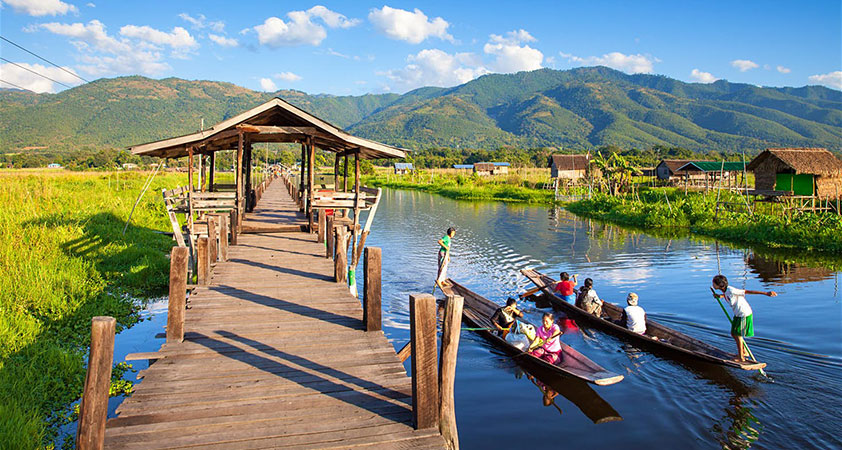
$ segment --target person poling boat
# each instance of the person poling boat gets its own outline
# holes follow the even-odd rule
[[[508,334],[511,327],[515,324],[516,318],[523,318],[523,313],[517,307],[517,301],[513,298],[508,298],[506,306],[498,308],[490,318],[497,330],[498,335],[504,339],[505,339]]]
[[[453,226],[447,229],[445,236],[438,240],[438,244],[440,247],[438,254],[438,270],[436,279],[433,290],[434,295],[437,287],[443,290],[443,293],[447,283],[447,270],[450,259],[450,252],[453,236],[454,238],[456,230]]]
[[[754,337],[753,320],[753,312],[749,304],[745,298],[745,294],[750,294],[765,295],[769,297],[777,297],[776,291],[766,291],[742,290],[729,285],[727,278],[723,275],[717,275],[712,280],[713,290],[713,294],[716,299],[724,298],[730,305],[733,311],[733,317],[731,320],[731,334],[735,341],[738,348],[738,357],[735,361],[745,362],[746,352],[748,348],[745,342],[745,337]],[[715,290],[720,290],[722,294],[715,293]]]

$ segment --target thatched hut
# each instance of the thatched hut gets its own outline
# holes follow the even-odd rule
[[[822,199],[829,198],[834,199],[842,197],[842,161],[832,153],[823,148],[769,148],[762,152],[748,164],[747,169],[755,173],[755,187],[757,191],[779,191],[790,192],[794,195],[807,196],[814,196]]]
[[[552,155],[549,159],[549,165],[551,169],[551,177],[574,180],[585,177],[589,168],[591,158],[589,154],[562,154],[560,155]]]

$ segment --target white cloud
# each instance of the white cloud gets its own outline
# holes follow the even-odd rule
[[[842,90],[842,71],[835,71],[825,74],[821,74],[809,76],[808,78],[810,82],[826,86],[832,88]]]
[[[170,33],[164,32],[147,26],[125,25],[120,30],[120,34],[127,37],[134,38],[153,44],[169,46],[175,50],[191,50],[197,48],[199,45],[194,38],[190,35],[188,31],[181,27],[174,27]]]
[[[787,74],[791,72],[791,69],[780,65],[779,64],[776,68],[779,73]]]
[[[306,11],[292,11],[287,14],[289,20],[285,21],[277,17],[269,17],[263,23],[252,28],[257,32],[259,44],[276,48],[286,46],[308,45],[317,46],[327,37],[327,32],[323,26],[311,20],[318,17],[326,25],[331,28],[347,28],[359,24],[359,19],[349,19],[342,15],[328,9],[318,4]]]
[[[488,42],[484,45],[483,50],[487,54],[496,56],[495,61],[491,64],[491,68],[495,71],[505,73],[536,70],[541,68],[544,56],[542,52],[527,45],[520,45],[529,42],[533,42],[537,40],[526,31],[522,29],[515,31],[510,31],[504,36],[491,34]]]
[[[91,8],[95,8],[97,6],[93,3],[90,2],[86,4],[86,6]]]
[[[736,68],[741,72],[745,72],[759,67],[758,64],[750,60],[741,60],[739,59],[731,61],[731,65]]]
[[[287,71],[288,72],[283,72],[274,74],[273,77],[277,79],[280,79],[285,81],[292,82],[297,81],[302,79],[302,77],[294,73]]]
[[[11,6],[16,12],[28,14],[32,16],[42,16],[49,15],[53,16],[66,14],[69,12],[78,12],[78,9],[73,5],[57,0],[3,0],[3,4]]]
[[[240,44],[236,39],[214,34],[208,34],[208,38],[212,41],[221,46],[226,47],[236,47]]]
[[[402,89],[408,90],[423,86],[436,86],[447,87],[464,83],[489,72],[481,63],[478,57],[470,53],[462,53],[450,54],[438,49],[426,49],[407,57],[407,64],[403,69],[393,70],[383,73],[390,81]]]
[[[48,92],[53,93],[62,88],[59,84],[45,78],[29,71],[27,69],[36,72],[59,82],[69,85],[76,85],[80,83],[80,79],[65,71],[65,70],[76,73],[68,67],[63,67],[64,70],[51,66],[45,66],[38,64],[29,64],[20,62],[18,65],[27,68],[23,69],[12,64],[6,63],[0,64],[0,78],[10,83],[38,93]],[[15,88],[12,85],[0,83],[0,87]]]
[[[692,69],[690,77],[694,80],[701,83],[713,83],[719,79],[714,76],[708,72],[704,72],[697,69]]]
[[[208,21],[205,15],[200,14],[196,17],[191,16],[186,13],[180,13],[179,17],[184,20],[191,24],[195,29],[201,29],[208,28],[215,32],[220,33],[224,30],[225,24],[223,21]]]
[[[590,66],[605,66],[633,74],[638,73],[652,73],[654,63],[660,61],[656,58],[641,54],[633,54],[627,55],[620,52],[612,52],[599,56],[581,57],[561,52],[560,55],[575,64]]]
[[[411,11],[384,6],[380,9],[372,9],[369,14],[368,19],[375,27],[379,31],[392,39],[406,41],[413,44],[418,44],[431,37],[435,37],[452,42],[455,40],[447,31],[449,23],[439,16],[431,20],[422,11],[417,8]]]
[[[260,86],[262,90],[269,92],[273,92],[278,90],[278,89],[275,83],[269,78],[261,78],[260,81]]]

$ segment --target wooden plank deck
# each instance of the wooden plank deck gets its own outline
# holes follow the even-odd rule
[[[411,381],[382,332],[363,331],[361,302],[350,295],[346,286],[333,282],[333,261],[324,257],[324,246],[316,242],[316,235],[300,232],[240,235],[238,245],[229,247],[229,261],[217,263],[209,286],[200,287],[190,296],[186,313],[184,342],[164,344],[158,353],[159,360],[138,375],[143,380],[135,386],[135,392],[118,407],[118,416],[107,421],[105,447],[149,449],[197,447],[206,448],[444,448],[444,441],[437,429],[415,430],[412,425]],[[270,185],[254,213],[247,215],[245,223],[276,224],[304,222],[280,180]]]

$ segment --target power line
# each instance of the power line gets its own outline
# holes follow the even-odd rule
[[[78,78],[87,83],[90,83],[90,81],[82,77],[77,74],[62,67],[54,63],[19,45],[0,35],[0,39],[1,39],[11,44],[32,55],[60,69]]]
[[[13,62],[2,57],[0,57],[0,60],[4,61],[8,63],[37,75],[68,88],[71,88],[71,86],[44,75],[40,73]]]
[[[35,93],[35,92],[29,89],[22,87],[10,82],[5,81],[1,79],[0,78],[0,83],[4,83],[12,86],[19,89]]]

